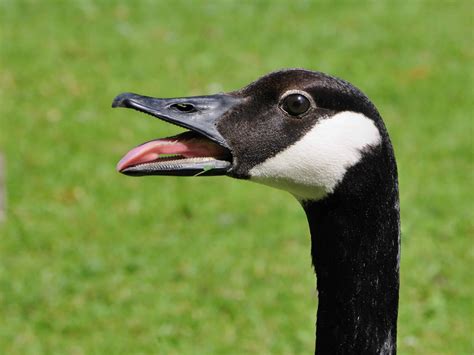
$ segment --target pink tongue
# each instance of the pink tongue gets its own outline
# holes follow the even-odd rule
[[[136,147],[127,153],[119,162],[116,168],[119,172],[131,166],[153,161],[159,158],[161,154],[174,154],[183,156],[187,158],[194,157],[212,157],[217,158],[225,153],[224,149],[218,145],[206,139],[198,138],[194,138],[186,140],[168,139],[165,138],[151,141]]]

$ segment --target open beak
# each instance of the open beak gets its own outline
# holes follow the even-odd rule
[[[112,103],[112,107],[120,107],[131,108],[190,130],[176,136],[153,140],[142,144],[129,151],[120,161],[117,166],[117,170],[123,174],[136,176],[151,175],[173,175],[184,176],[225,175],[232,165],[232,155],[228,144],[217,129],[217,123],[227,111],[239,103],[241,99],[225,94],[180,98],[161,99],[129,93],[124,93],[117,96]]]

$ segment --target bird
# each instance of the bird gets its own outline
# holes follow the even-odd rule
[[[173,98],[158,98],[130,93],[119,94],[111,106],[130,108],[186,129],[183,133],[170,137],[152,140],[130,150],[117,164],[118,172],[131,176],[163,175],[184,176],[225,176],[252,181],[289,192],[298,200],[306,215],[311,238],[311,257],[317,281],[318,303],[316,326],[315,354],[395,354],[399,297],[400,231],[400,211],[397,166],[393,147],[383,120],[376,107],[363,92],[347,81],[321,72],[295,68],[271,72],[239,90],[211,95]]]

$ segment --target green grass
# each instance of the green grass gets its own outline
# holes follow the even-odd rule
[[[179,129],[130,111],[109,109],[113,96],[124,91],[167,97],[201,94],[237,89],[267,72],[285,67],[303,67],[327,72],[345,78],[363,89],[377,105],[389,128],[399,162],[403,236],[402,271],[398,345],[401,354],[472,354],[473,344],[473,131],[473,3],[469,1],[346,2],[276,1],[137,1],[119,4],[111,1],[0,1],[0,149],[7,159],[8,218],[0,227],[0,354],[121,354],[150,353],[175,354],[289,354],[312,353],[316,304],[315,284],[309,253],[310,241],[304,215],[297,202],[283,192],[228,178],[127,178],[114,172],[115,163],[127,149],[143,141],[179,131]]]

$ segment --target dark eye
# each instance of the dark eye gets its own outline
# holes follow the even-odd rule
[[[298,94],[290,94],[284,98],[283,102],[282,107],[285,111],[291,115],[295,116],[300,115],[306,112],[310,107],[310,102],[304,95]]]

